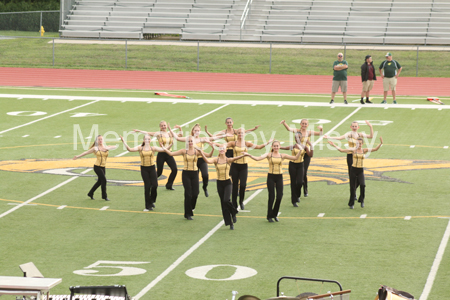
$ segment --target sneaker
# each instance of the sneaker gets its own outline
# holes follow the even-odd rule
[[[397,101],[395,100],[394,99],[393,104],[397,104]]]
[[[333,98],[330,102],[330,104],[333,104],[334,102]]]
[[[361,105],[362,104],[365,104],[364,100],[360,100]]]
[[[348,104],[347,100],[344,100],[344,104]]]
[[[371,102],[368,98],[365,102],[365,103],[370,104],[374,103],[372,102]]]
[[[380,103],[382,104],[386,104],[387,103],[386,100],[384,100]]]

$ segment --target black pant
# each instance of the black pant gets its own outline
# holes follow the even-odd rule
[[[231,225],[233,224],[232,217],[236,215],[237,211],[235,207],[232,204],[230,200],[231,193],[232,187],[231,180],[229,179],[227,180],[218,180],[216,181],[217,185],[217,190],[220,198],[222,211],[224,222],[226,226]]]
[[[233,149],[227,149],[226,154],[225,153],[226,157],[230,158],[234,157],[234,154]],[[229,176],[232,176],[232,172],[233,166],[234,164],[232,163],[230,167]]]
[[[351,180],[351,173],[353,162],[353,154],[347,154],[347,164],[348,168],[349,180]],[[359,185],[359,183],[357,180],[356,183],[356,189]],[[352,190],[352,185],[350,183],[350,194]]]
[[[311,158],[309,155],[305,154],[304,156],[304,160],[303,164],[304,168],[303,179],[303,184],[304,194],[308,194],[308,185],[307,172],[310,164]],[[300,194],[301,192],[301,186],[300,188]]]
[[[141,166],[141,175],[144,183],[145,197],[145,208],[147,209],[151,209],[152,207],[152,203],[156,202],[158,182],[155,167],[154,165],[152,166]]]
[[[205,162],[203,158],[198,158],[197,161],[198,172],[201,172],[202,176],[203,188],[205,191],[207,188],[209,179],[208,166],[206,162]]]
[[[237,208],[237,199],[239,193],[239,203],[242,203],[244,200],[248,174],[248,164],[240,164],[232,163],[230,168],[233,185],[232,194],[232,203],[235,208]]]
[[[171,172],[169,176],[166,184],[166,188],[172,188],[172,186],[177,174],[177,166],[174,158],[166,153],[164,152],[159,152],[157,156],[157,161],[156,159],[157,167],[157,177],[160,177],[163,171],[165,161],[171,170]]]
[[[93,197],[94,193],[95,192],[97,188],[101,186],[102,195],[102,199],[106,199],[107,198],[107,194],[106,189],[107,180],[105,176],[105,167],[102,167],[94,165],[94,171],[98,177],[98,179],[97,181],[91,189],[88,194],[91,197]]]
[[[303,181],[304,175],[303,177],[304,169],[303,162],[301,163],[295,163],[291,161],[289,163],[289,171],[291,186],[291,200],[292,204],[296,203],[298,199],[301,195],[301,187],[303,183]]]
[[[278,216],[279,209],[283,195],[283,178],[282,174],[274,174],[268,173],[267,180],[267,186],[269,199],[268,200],[268,205],[267,218],[274,218]],[[276,190],[276,201],[275,198],[275,188]]]
[[[359,183],[360,191],[360,195],[357,201],[363,203],[365,198],[365,184],[364,169],[362,168],[358,168],[352,167],[351,172],[350,180],[351,192],[350,199],[348,205],[353,207],[354,203],[354,198],[355,200],[356,196],[357,183]]]
[[[182,179],[184,190],[185,190],[184,195],[184,217],[186,218],[193,215],[193,209],[195,209],[196,204],[199,191],[199,182],[198,171],[193,171],[183,170],[182,175]]]

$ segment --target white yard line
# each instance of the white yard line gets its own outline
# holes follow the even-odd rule
[[[362,106],[359,106],[359,107],[343,119],[336,125],[326,133],[323,135],[327,135],[327,134],[332,132],[340,126],[352,116],[362,108]],[[320,142],[323,138],[323,136],[320,136],[320,138],[312,144],[315,145]]]
[[[72,177],[65,181],[55,186],[36,196],[5,212],[1,214],[0,213],[0,218],[2,218],[7,215],[24,206],[30,203],[35,200],[40,198],[65,185],[69,183],[79,177],[81,176],[77,175]],[[84,174],[90,171],[92,169],[88,169],[80,173],[80,175]]]
[[[147,102],[151,101],[157,103],[174,103],[174,99],[160,98],[150,97],[152,98],[120,97],[100,97],[78,96],[66,96],[44,95],[32,95],[10,94],[0,94],[0,98],[17,98],[40,99],[65,100],[89,100],[96,101],[139,102]],[[201,103],[208,104],[223,104],[246,105],[260,105],[305,106],[326,107],[330,107],[329,102],[317,102],[295,101],[275,101],[267,100],[263,101],[259,100],[222,100],[186,99],[180,98],[175,101],[177,103],[193,103],[197,104]],[[388,108],[405,108],[410,109],[414,108],[431,109],[450,109],[450,106],[434,104],[425,104],[421,105],[415,104],[367,104],[363,106],[359,103],[351,103],[347,104],[339,103],[334,103],[332,107],[343,107]]]
[[[442,239],[432,266],[429,274],[423,291],[419,299],[420,300],[427,300],[428,297],[431,290],[437,273],[449,239],[450,237],[450,218],[446,230]]]
[[[27,123],[8,129],[1,131],[0,130],[0,134],[16,129],[44,120],[70,111],[75,110],[79,108],[84,107],[91,104],[98,102],[98,100],[95,100],[93,101],[76,107],[63,111],[44,117]],[[31,95],[30,97],[24,96],[26,98],[35,98],[35,95]],[[38,96],[40,97],[36,97],[40,99],[43,98],[47,98],[44,96],[45,97]],[[1,94],[0,97],[2,97]],[[10,97],[13,98],[15,97]]]
[[[224,221],[222,220],[212,229],[203,237],[189,249],[172,264],[162,273],[143,289],[133,298],[136,300],[138,300],[146,294],[152,288],[163,279],[172,271],[178,266],[188,257],[212,236],[219,228],[223,226]],[[246,200],[246,204],[253,199],[257,195],[263,190],[261,189],[256,191]]]

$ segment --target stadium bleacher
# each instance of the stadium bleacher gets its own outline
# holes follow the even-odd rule
[[[250,6],[250,11],[245,21],[245,27],[241,26],[241,17],[248,0],[81,0],[76,0],[59,31],[63,37],[114,38],[141,39],[147,34],[179,34],[181,40],[207,40],[324,43],[391,44],[450,44],[450,2],[443,0],[384,0],[380,1],[356,0],[253,0]]]

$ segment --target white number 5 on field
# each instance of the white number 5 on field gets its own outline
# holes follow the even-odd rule
[[[150,262],[144,262],[122,261],[104,261],[100,260],[84,268],[84,270],[77,270],[72,272],[79,275],[88,276],[125,276],[140,275],[146,273],[145,269],[135,267],[127,266],[128,265],[132,265],[147,264]],[[107,274],[101,273],[103,274],[97,274],[100,268],[107,268]],[[118,268],[121,271],[116,272]]]

